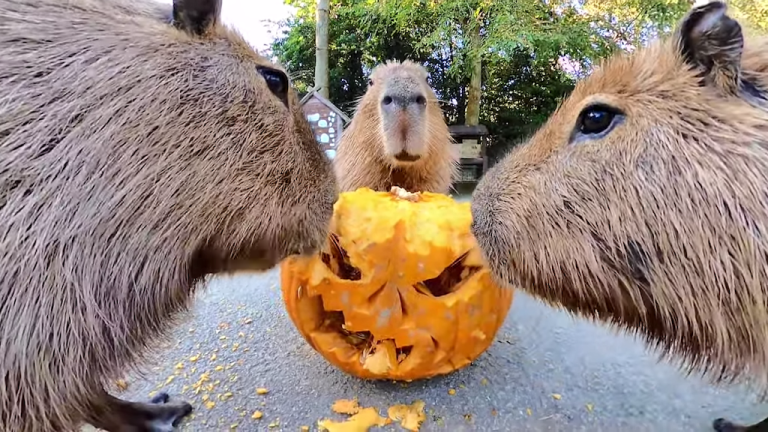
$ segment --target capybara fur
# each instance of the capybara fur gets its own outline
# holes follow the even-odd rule
[[[427,71],[420,65],[407,60],[402,62],[389,61],[374,68],[369,79],[369,88],[361,99],[351,122],[342,133],[333,165],[341,191],[351,191],[363,187],[379,191],[389,191],[394,185],[413,192],[448,193],[458,173],[458,159],[452,148],[453,141],[434,92],[427,81]]]
[[[147,403],[122,401],[106,393],[104,383],[120,377],[167,332],[209,274],[271,268],[289,254],[310,254],[324,242],[338,191],[331,165],[314,140],[284,71],[253,51],[240,35],[220,24],[221,0],[175,0],[171,6],[147,0],[0,0],[0,271],[0,430],[18,432],[75,430],[84,422],[109,431],[165,431],[192,410],[187,402],[167,403],[167,394]]]
[[[713,2],[690,10],[678,26],[674,34],[632,54],[615,55],[579,84],[541,129],[487,172],[474,191],[472,230],[494,275],[501,281],[521,287],[544,300],[578,314],[603,321],[643,336],[648,345],[689,372],[700,372],[714,382],[735,382],[744,377],[764,391],[768,386],[768,97],[768,38],[745,39],[740,24],[728,16],[723,2]],[[738,426],[719,418],[714,426],[720,430],[739,430]]]

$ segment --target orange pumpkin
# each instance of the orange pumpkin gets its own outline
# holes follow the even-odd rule
[[[281,278],[283,298],[292,321],[310,345],[330,362],[348,373],[362,378],[412,380],[448,373],[468,365],[490,346],[512,303],[513,290],[495,285],[483,262],[474,238],[470,232],[471,217],[470,204],[457,202],[447,195],[428,193],[410,194],[396,187],[390,192],[375,192],[366,188],[343,193],[335,205],[331,233],[325,249],[313,257],[290,257],[281,263]]]

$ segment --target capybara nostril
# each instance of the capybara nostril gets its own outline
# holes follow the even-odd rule
[[[419,107],[425,107],[427,103],[427,100],[425,96],[421,94],[413,94],[411,95],[405,94],[403,95],[385,95],[382,99],[382,105],[391,109],[407,109],[412,106]]]

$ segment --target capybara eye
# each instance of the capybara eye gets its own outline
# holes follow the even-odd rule
[[[420,95],[416,97],[416,103],[420,105],[425,105],[426,103],[426,99],[424,96]]]
[[[585,108],[580,114],[578,127],[581,134],[601,134],[607,131],[614,123],[614,121],[618,113],[615,109],[602,105],[594,105]]]
[[[287,104],[288,78],[285,73],[277,69],[261,66],[256,68],[265,80],[270,91],[282,101]]]
[[[374,84],[374,81],[371,79],[368,80],[368,85],[371,86],[375,85]]]
[[[385,105],[390,105],[393,101],[392,97],[388,96],[385,96],[382,100],[382,104]]]

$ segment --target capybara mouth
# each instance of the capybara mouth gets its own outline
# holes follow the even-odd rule
[[[404,150],[394,156],[394,157],[397,161],[404,162],[414,162],[418,161],[421,157],[420,155],[414,155],[409,153]]]
[[[321,248],[322,244],[318,244],[314,245],[307,245],[293,249],[289,252],[289,256],[293,255],[297,256],[306,257],[312,256],[318,252]]]

